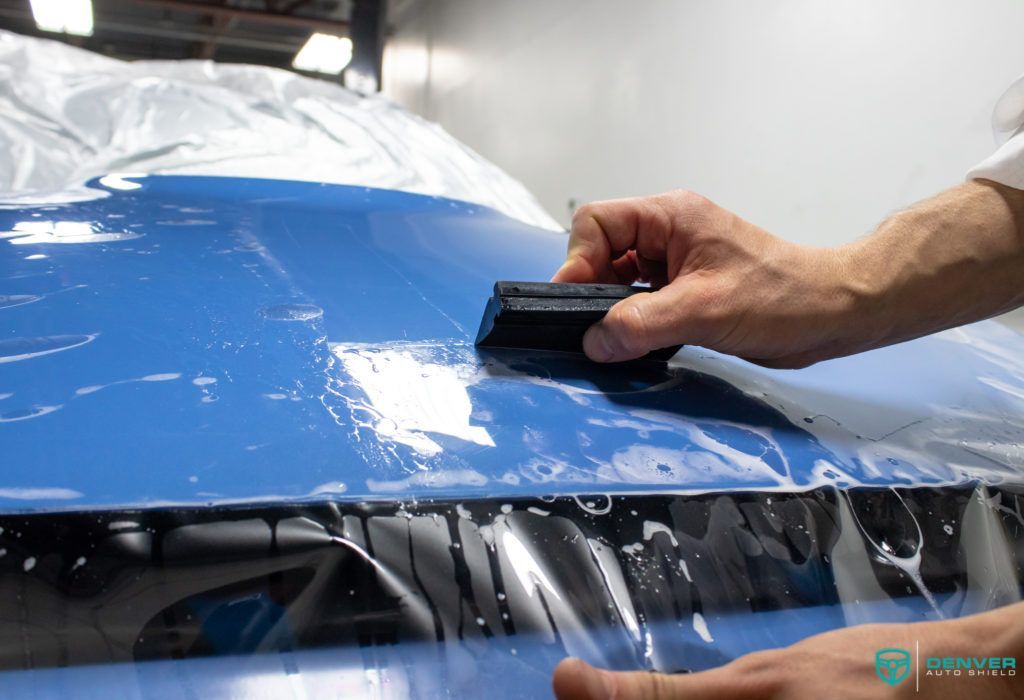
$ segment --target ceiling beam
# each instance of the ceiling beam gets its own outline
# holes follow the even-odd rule
[[[204,42],[210,39],[209,33],[182,28],[167,28],[155,26],[151,23],[126,23],[104,19],[97,23],[94,36],[89,39],[99,42],[111,41],[107,33],[147,36],[172,40]],[[290,42],[286,37],[264,38],[251,35],[226,34],[218,37],[216,42],[220,45],[294,55],[301,47],[304,40],[300,38]],[[26,11],[0,7],[0,18],[20,20],[29,23],[33,22],[32,16]],[[67,35],[61,35],[61,39],[68,39]]]
[[[200,59],[212,60],[215,58],[218,41],[226,32],[234,26],[236,20],[231,18],[219,16],[215,16],[207,18],[209,25],[207,38],[203,41],[196,44],[193,53],[195,58]]]
[[[288,14],[269,12],[206,4],[184,0],[132,0],[137,4],[155,7],[171,11],[184,12],[215,17],[232,18],[242,22],[252,22],[285,26],[299,27],[343,36],[347,36],[349,28],[348,22]]]

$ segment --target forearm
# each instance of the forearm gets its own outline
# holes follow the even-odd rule
[[[989,182],[977,181],[958,186],[890,218],[872,236],[840,249],[850,294],[855,300],[855,313],[871,331],[862,340],[868,348],[887,345],[993,316],[1024,304],[1024,192]]]
[[[959,655],[985,655],[999,657],[1014,657],[1020,664],[1024,664],[1024,603],[1020,602],[949,622],[955,630],[954,639],[962,641],[967,648]],[[973,649],[968,646],[971,641],[975,644]]]
[[[584,350],[593,359],[604,362],[634,359],[653,349],[681,344],[696,345],[739,356],[769,367],[795,368],[888,345],[991,316],[1024,304],[1024,191],[978,181],[965,183],[890,218],[869,238],[838,248],[811,248],[784,241],[692,192],[676,191],[651,197],[599,202],[582,207],[574,218],[567,259],[552,281],[631,283],[639,279],[652,281],[656,290],[621,301],[584,337]]]

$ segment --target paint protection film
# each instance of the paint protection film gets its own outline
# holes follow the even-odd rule
[[[5,670],[34,669],[54,683],[79,666],[137,662],[130,686],[172,662],[177,675],[200,687],[211,663],[222,661],[220,681],[241,689],[254,682],[253,669],[272,686],[284,679],[314,696],[334,689],[396,697],[473,697],[499,673],[516,684],[494,688],[496,698],[547,692],[550,670],[569,654],[608,668],[674,671],[710,669],[747,652],[785,645],[822,631],[858,623],[933,620],[977,612],[1018,600],[1024,540],[1019,489],[951,488],[819,490],[802,493],[551,497],[531,499],[379,504],[41,514],[1,518],[0,664]]]
[[[0,687],[8,693],[63,698],[93,687],[99,697],[480,697],[539,697],[547,693],[554,664],[570,653],[611,669],[699,670],[836,627],[864,622],[937,619],[985,610],[1020,598],[1021,466],[1024,462],[1024,338],[990,321],[794,372],[768,370],[697,348],[684,348],[670,361],[609,368],[559,353],[478,350],[471,343],[495,279],[546,279],[563,259],[565,236],[523,225],[496,212],[462,202],[366,188],[232,178],[103,176],[89,186],[105,195],[80,202],[25,202],[0,210]]]

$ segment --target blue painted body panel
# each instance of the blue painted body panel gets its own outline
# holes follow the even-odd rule
[[[437,198],[360,188],[274,181],[191,177],[149,177],[90,202],[0,210],[0,292],[8,299],[0,314],[0,438],[4,447],[0,507],[7,511],[330,498],[352,499],[791,488],[822,484],[927,484],[1014,480],[1019,475],[1024,434],[1024,343],[1018,334],[989,323],[793,372],[769,371],[698,349],[685,348],[670,366],[601,367],[564,356],[509,352],[480,355],[470,343],[495,279],[546,279],[563,258],[565,235],[530,228],[484,208]]]
[[[1024,338],[992,321],[795,372],[769,371],[698,348],[684,348],[671,363],[604,367],[570,356],[530,352],[478,352],[471,343],[495,279],[545,280],[563,259],[566,236],[528,227],[489,210],[462,202],[363,188],[230,178],[149,177],[92,182],[105,196],[68,204],[0,208],[0,509],[1,513],[319,501],[509,498],[577,495],[581,512],[599,516],[614,494],[796,490],[822,486],[1020,484],[1024,453]],[[278,697],[385,691],[382,696],[473,697],[488,679],[515,677],[517,683],[494,688],[494,697],[535,696],[546,691],[550,670],[568,648],[591,650],[593,660],[626,659],[646,642],[628,637],[620,621],[609,627],[560,629],[562,644],[524,634],[452,641],[442,660],[434,644],[376,646],[1,673],[0,681],[9,693],[52,697],[94,686],[99,696],[168,697],[237,693]],[[885,557],[867,534],[846,569],[834,568],[839,604],[760,611],[703,608],[714,642],[699,637],[697,622],[639,621],[659,648],[682,650],[694,670],[856,621],[931,619],[993,605],[991,597],[910,594],[900,599],[867,600],[847,578]],[[282,621],[280,609],[249,609],[260,601],[245,598],[246,608],[211,607],[204,631],[221,654],[239,644],[239,611],[257,638]],[[531,565],[546,568],[543,543],[524,547],[503,539],[506,583],[523,572],[520,610],[536,604]],[[788,561],[786,552],[761,554],[798,578],[820,570]],[[728,572],[710,566],[694,579],[707,591]],[[654,552],[645,522],[643,539],[621,550]],[[887,562],[912,577],[918,569],[894,555]],[[845,514],[845,532],[858,533],[857,517]],[[550,592],[571,616],[574,605]]]

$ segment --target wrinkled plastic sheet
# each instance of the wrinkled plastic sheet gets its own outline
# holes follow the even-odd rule
[[[488,206],[527,223],[551,229],[561,228],[521,184],[434,125],[379,96],[363,97],[336,84],[273,68],[198,61],[119,61],[54,41],[31,38],[0,30],[0,194],[6,200],[41,202],[93,198],[98,193],[79,187],[86,180],[113,172],[163,173],[258,177],[361,185],[443,196]]]
[[[505,500],[319,504],[36,514],[0,517],[0,620],[0,668],[34,673],[0,673],[0,682],[13,691],[35,687],[52,693],[79,678],[103,679],[125,697],[156,693],[142,684],[163,678],[162,697],[189,697],[200,689],[278,697],[375,695],[381,697],[477,697],[485,685],[490,697],[537,697],[547,692],[550,670],[570,653],[609,668],[690,671],[717,666],[750,651],[784,645],[821,631],[856,623],[933,620],[976,612],[1019,600],[1024,537],[1020,488],[971,487],[822,490],[797,493],[546,497]],[[135,662],[135,671],[115,676],[124,662]]]

